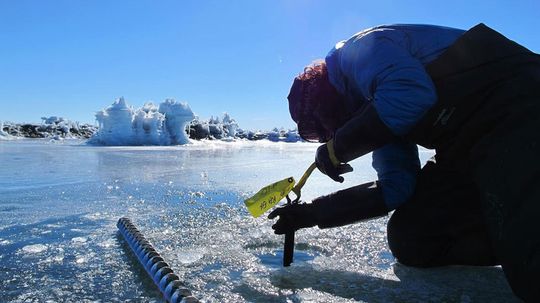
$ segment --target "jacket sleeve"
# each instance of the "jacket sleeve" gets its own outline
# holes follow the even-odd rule
[[[351,79],[356,89],[361,92],[364,98],[372,103],[384,124],[396,135],[405,135],[416,123],[435,103],[437,99],[435,88],[422,63],[411,54],[407,48],[406,39],[391,31],[375,31],[361,38],[347,42],[342,55],[342,63],[346,77]]]
[[[366,103],[346,124],[336,131],[334,143],[337,158],[344,162],[354,159],[394,141],[398,137],[406,134],[420,119],[436,101],[436,94],[433,82],[425,70],[421,62],[415,58],[408,51],[403,41],[397,43],[395,37],[388,35],[383,32],[375,32],[346,42],[341,51],[340,61],[341,69],[345,78],[350,82],[351,91],[358,91]]]
[[[389,211],[395,209],[407,201],[413,194],[416,183],[417,175],[420,169],[420,163],[418,155],[418,150],[415,144],[404,142],[396,142],[385,146],[374,151],[372,155],[373,159],[372,165],[377,172],[378,176],[378,183],[382,190],[384,201]]]

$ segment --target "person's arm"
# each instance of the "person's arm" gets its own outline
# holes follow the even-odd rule
[[[373,152],[373,166],[378,174],[379,181],[356,186],[316,198],[309,204],[295,204],[276,209],[269,216],[270,220],[278,216],[281,218],[272,226],[276,234],[282,234],[302,228],[312,227],[316,225],[320,228],[327,228],[341,226],[375,218],[386,215],[390,211],[395,209],[407,201],[413,194],[416,184],[417,175],[420,169],[417,145],[406,142],[397,142],[378,149]]]
[[[382,191],[377,182],[371,182],[335,192],[315,199],[310,203],[304,203],[287,205],[276,209],[271,212],[268,217],[270,219],[279,218],[276,223],[272,226],[276,234],[283,234],[303,228],[307,228],[317,226],[322,229],[342,226],[387,215],[389,210],[384,202]]]
[[[361,92],[366,103],[348,122],[336,131],[333,142],[336,159],[344,163],[354,159],[394,141],[397,136],[405,135],[436,101],[436,92],[432,81],[421,62],[412,56],[405,47],[388,38],[382,32],[367,35],[359,39],[350,40],[343,46],[340,62],[343,74],[347,77],[356,90]]]

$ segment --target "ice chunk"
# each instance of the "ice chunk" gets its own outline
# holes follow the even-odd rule
[[[165,122],[166,130],[169,134],[170,144],[185,144],[189,142],[188,137],[186,133],[186,125],[194,119],[194,115],[192,111],[187,103],[178,103],[171,99],[167,99],[159,105],[159,113],[163,114],[165,118]]]
[[[123,97],[116,100],[112,105],[105,109],[96,113],[96,119],[99,124],[99,130],[89,141],[90,144],[104,145],[170,145],[185,144],[189,142],[186,130],[186,125],[194,119],[194,115],[191,109],[187,103],[177,102],[172,99],[167,99],[158,106],[150,102],[146,103],[142,108],[136,110],[128,106]]]
[[[235,137],[238,129],[239,127],[238,123],[233,119],[230,117],[228,113],[224,113],[223,122],[223,128],[226,133],[227,137]]]
[[[47,250],[48,248],[46,245],[42,244],[32,244],[34,245],[29,245],[25,246],[21,249],[23,253],[34,254],[40,253]]]
[[[12,244],[12,241],[8,240],[4,240],[0,238],[0,245],[7,245]]]
[[[92,138],[97,137],[99,143],[106,145],[132,145],[134,141],[134,132],[133,121],[134,112],[132,108],[128,107],[123,97],[116,100],[112,105],[105,109],[96,113],[96,119],[99,124],[99,132]]]

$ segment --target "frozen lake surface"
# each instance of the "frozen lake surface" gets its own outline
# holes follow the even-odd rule
[[[162,298],[117,231],[116,224],[119,217],[129,217],[197,297],[205,302],[517,302],[498,267],[450,267],[431,269],[410,268],[396,263],[386,244],[386,218],[328,230],[310,229],[296,232],[295,262],[288,268],[281,268],[283,238],[272,233],[271,222],[263,217],[251,219],[242,201],[265,185],[290,176],[299,178],[312,161],[317,145],[300,143],[243,142],[239,143],[201,142],[188,146],[166,147],[95,147],[83,145],[79,140],[54,143],[46,141],[16,140],[0,142],[0,297],[2,302],[161,302]],[[314,173],[303,189],[303,198],[309,199],[343,188],[376,179],[369,156],[351,162],[356,171],[347,175],[345,184],[335,183],[318,172]],[[430,151],[421,151],[422,162],[431,156]]]

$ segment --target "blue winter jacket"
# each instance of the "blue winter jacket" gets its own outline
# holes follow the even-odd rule
[[[466,31],[452,28],[428,25],[384,25],[365,30],[356,34],[346,41],[338,42],[325,59],[327,65],[330,82],[339,92],[347,97],[347,107],[350,112],[354,112],[368,102],[372,102],[382,122],[397,136],[404,136],[437,101],[435,87],[424,66],[435,59]],[[377,172],[386,204],[390,210],[396,208],[410,198],[416,184],[416,176],[420,168],[417,145],[404,142],[389,144],[373,151],[373,166]]]

